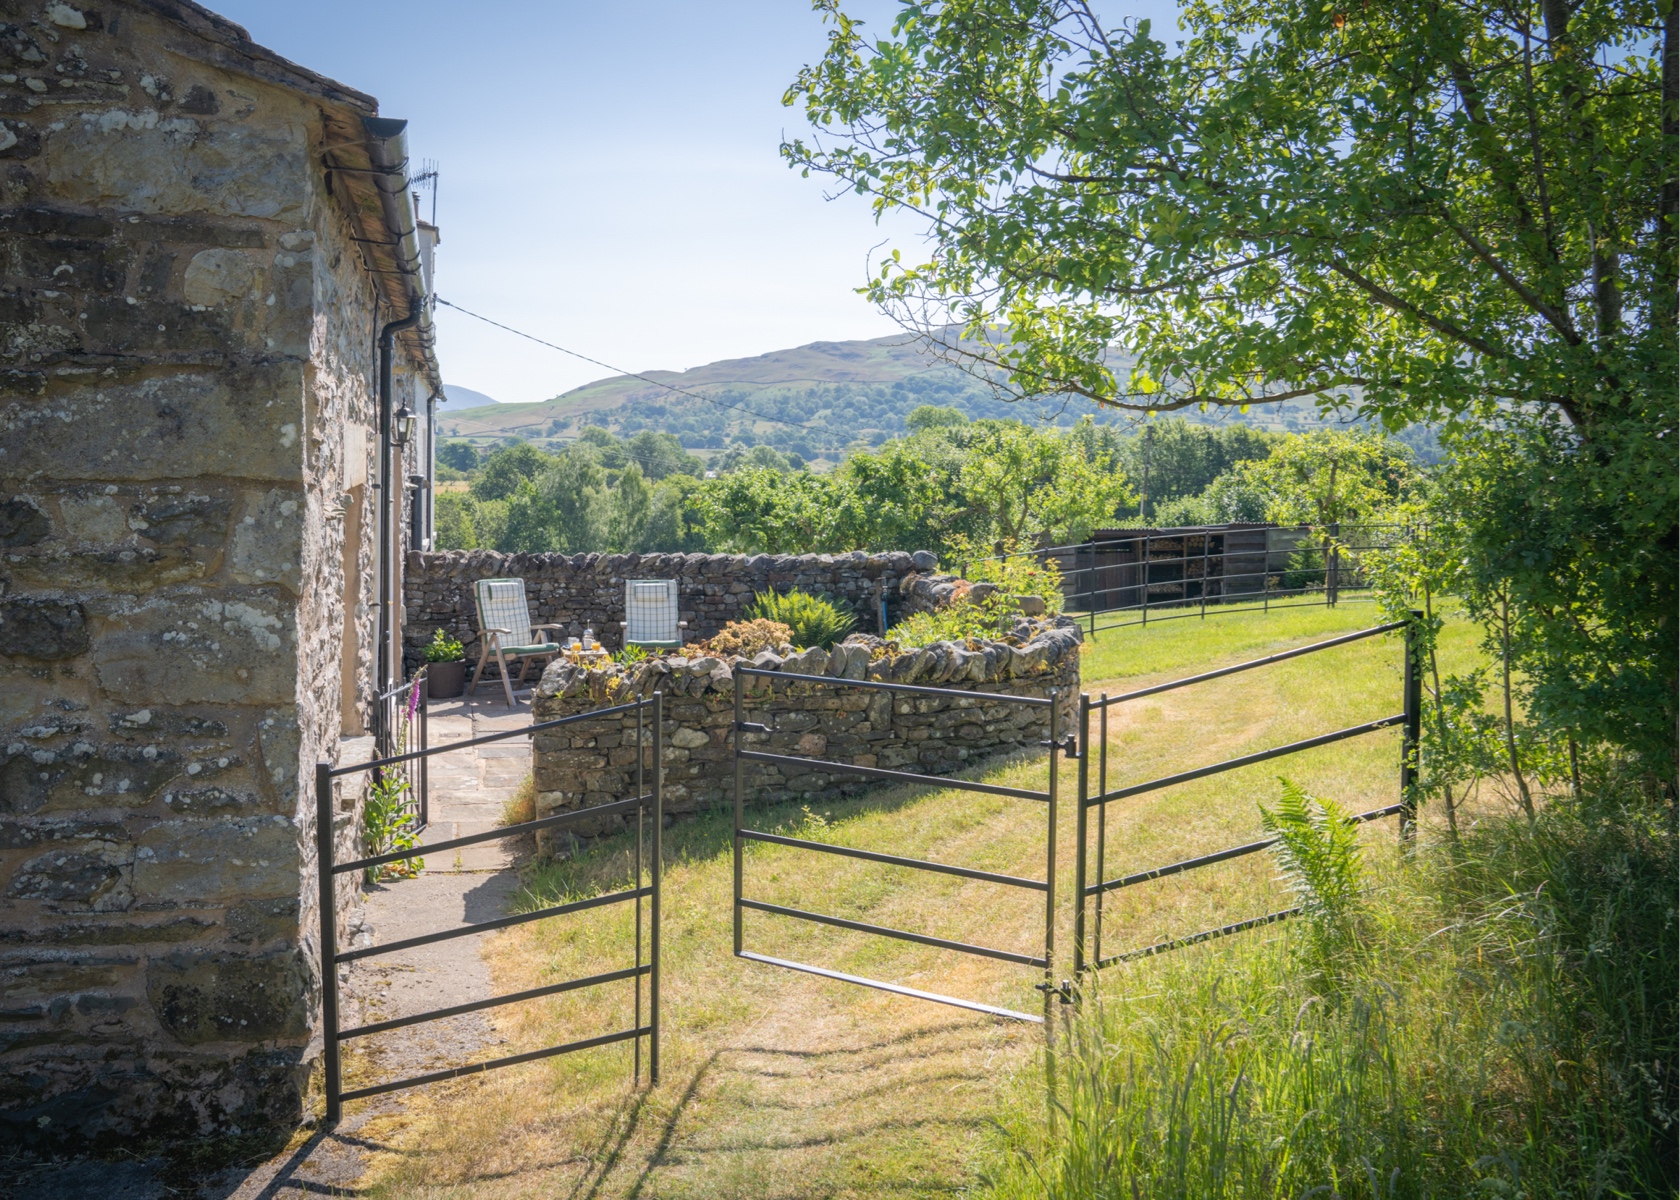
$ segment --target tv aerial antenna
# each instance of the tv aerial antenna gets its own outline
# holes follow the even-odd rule
[[[437,160],[424,159],[421,165],[421,171],[409,179],[410,187],[417,189],[424,187],[429,190],[431,199],[431,225],[437,226],[437,198],[439,175],[439,165]]]

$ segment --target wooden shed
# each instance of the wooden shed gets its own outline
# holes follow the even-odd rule
[[[1091,541],[1055,552],[1064,574],[1064,593],[1068,607],[1086,612],[1149,607],[1260,593],[1266,589],[1266,578],[1286,570],[1289,557],[1306,533],[1305,528],[1281,528],[1268,523],[1235,523],[1202,527],[1105,529],[1094,531]]]

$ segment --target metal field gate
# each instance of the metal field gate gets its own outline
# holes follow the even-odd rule
[[[658,1083],[660,1047],[660,959],[663,793],[663,699],[659,693],[641,700],[483,736],[340,767],[322,761],[315,770],[326,1115],[328,1125],[339,1122],[344,1102],[624,1041],[634,1041],[633,1080],[640,1082],[643,1041],[646,1041],[649,1084]],[[637,794],[629,798],[465,836],[342,862],[334,861],[335,778],[365,773],[379,774],[408,763],[424,764],[431,756],[623,713],[636,713]],[[635,813],[634,886],[594,897],[384,943],[344,950],[337,949],[336,878],[389,864],[592,819]],[[359,959],[619,904],[636,906],[631,966],[482,1000],[344,1029],[340,1027],[338,967]],[[343,1086],[341,1045],[352,1039],[570,991],[628,981],[635,991],[631,1027],[555,1046],[347,1090]],[[651,770],[643,775],[643,745],[650,751]],[[651,822],[651,847],[646,866],[642,854]]]
[[[1047,1006],[1051,995],[1055,930],[1058,802],[1059,790],[1058,757],[1075,752],[1073,733],[1063,734],[1059,693],[1053,689],[1045,698],[773,672],[741,667],[734,674],[734,793],[733,932],[735,956],[750,961],[1015,1020],[1043,1023],[1045,1017],[971,1000],[939,994],[750,951],[745,946],[745,913],[750,911],[875,935],[1039,969]],[[1049,757],[1046,789],[1036,790],[752,749],[744,739],[776,733],[772,727],[747,720],[745,686],[748,679],[762,680],[773,696],[776,686],[795,685],[837,689],[866,689],[889,694],[944,698],[971,705],[983,702],[1047,709]],[[789,836],[746,826],[744,808],[744,771],[746,763],[761,763],[1000,796],[1045,806],[1045,876],[1041,879],[1007,875],[954,864],[909,858]],[[1042,943],[1028,952],[967,943],[751,899],[745,892],[744,848],[751,841],[968,879],[1044,894]]]
[[[1074,959],[1075,974],[1192,945],[1298,915],[1299,906],[1261,914],[1185,936],[1104,956],[1101,943],[1103,900],[1109,893],[1257,853],[1277,844],[1277,838],[1259,840],[1110,879],[1106,877],[1106,806],[1113,802],[1393,727],[1402,728],[1402,749],[1399,767],[1399,802],[1350,817],[1355,823],[1401,816],[1402,836],[1408,836],[1415,819],[1412,797],[1420,732],[1421,696],[1417,634],[1422,613],[1412,613],[1412,620],[1380,625],[1265,657],[1114,696],[1080,697],[1080,795],[1076,820]],[[1112,789],[1107,786],[1109,710],[1130,701],[1321,652],[1398,630],[1406,630],[1402,693],[1398,713],[1291,743],[1141,783]],[[1094,833],[1096,882],[1087,881]],[[1096,748],[1095,779],[1090,772],[1093,742]],[[1088,938],[1087,920],[1094,911]]]

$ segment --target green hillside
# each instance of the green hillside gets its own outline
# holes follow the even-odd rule
[[[485,445],[515,438],[556,449],[593,424],[625,437],[644,430],[675,433],[688,449],[705,457],[733,442],[768,445],[821,465],[839,461],[849,448],[880,443],[905,431],[904,418],[918,405],[955,406],[971,418],[1036,418],[1067,426],[1089,413],[1102,423],[1131,424],[1135,415],[1101,411],[1083,399],[1023,405],[999,399],[986,383],[932,357],[913,336],[895,335],[874,340],[819,342],[749,358],[724,360],[682,372],[647,371],[645,377],[697,395],[684,395],[637,378],[618,376],[593,382],[540,403],[491,405],[440,413],[441,433]],[[1320,424],[1311,401],[1299,400],[1242,414],[1233,410],[1180,413],[1191,421],[1245,424],[1276,431],[1302,431]]]

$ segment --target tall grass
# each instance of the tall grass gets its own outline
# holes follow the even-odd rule
[[[1020,1082],[990,1163],[985,1194],[999,1200],[1030,1197],[1103,1198],[1581,1196],[1667,1196],[1676,1193],[1676,846],[1669,814],[1608,802],[1552,805],[1532,824],[1520,817],[1485,820],[1454,850],[1443,844],[1374,861],[1361,950],[1348,954],[1330,989],[1302,960],[1313,953],[1307,923],[1258,940],[1156,960],[1096,982],[1081,1015],[1069,1020],[1048,1074]]]

